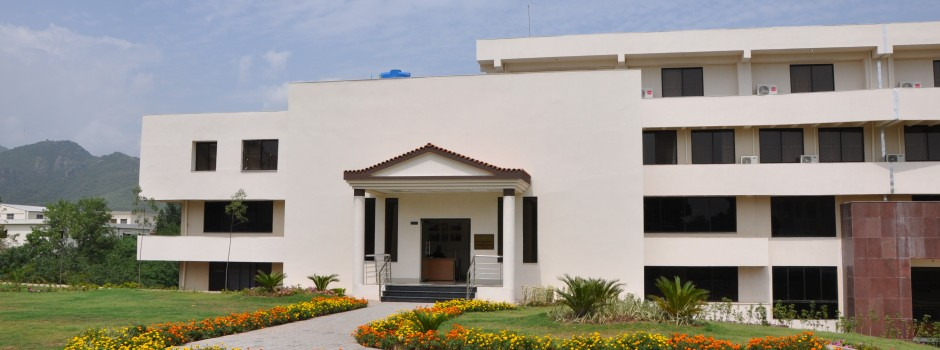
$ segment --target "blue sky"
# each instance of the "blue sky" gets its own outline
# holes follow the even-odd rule
[[[0,3],[0,146],[13,147],[48,139],[76,141],[98,156],[117,151],[136,156],[139,152],[140,116],[151,114],[285,110],[287,82],[369,78],[389,68],[400,68],[419,76],[480,73],[475,60],[475,39],[527,36],[526,6],[531,5],[532,36],[615,32],[924,21],[940,21],[940,0],[876,1],[821,0],[735,1],[730,0],[516,1],[429,0],[407,1],[248,1],[244,0],[86,1],[9,0]]]

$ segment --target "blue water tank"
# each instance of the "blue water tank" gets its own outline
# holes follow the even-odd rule
[[[411,73],[409,72],[404,72],[399,69],[392,69],[391,71],[385,72],[380,73],[380,77],[383,79],[392,78],[406,78],[411,77]]]

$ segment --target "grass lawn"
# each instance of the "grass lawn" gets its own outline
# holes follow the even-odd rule
[[[139,324],[146,325],[171,321],[186,321],[249,311],[308,300],[311,296],[299,295],[287,297],[252,297],[235,294],[215,294],[188,292],[126,289],[112,289],[80,292],[72,291],[41,293],[9,292],[0,293],[0,349],[61,349],[68,339],[87,328],[101,326],[121,326]]]
[[[678,327],[666,324],[652,323],[629,323],[593,325],[589,324],[559,324],[550,319],[547,314],[551,307],[527,307],[517,310],[467,313],[445,323],[440,329],[448,330],[453,323],[470,328],[478,328],[488,331],[512,330],[523,334],[540,336],[549,335],[556,337],[569,337],[573,335],[597,332],[605,336],[611,336],[626,332],[642,331],[667,335],[678,332],[692,335],[701,334],[744,344],[751,338],[769,336],[782,336],[800,333],[804,330],[791,329],[779,327],[725,323],[711,323],[700,327],[682,326]],[[818,336],[828,339],[845,339],[850,342],[872,344],[882,349],[937,349],[932,347],[920,345],[905,341],[888,339],[852,334],[821,332],[815,332]]]

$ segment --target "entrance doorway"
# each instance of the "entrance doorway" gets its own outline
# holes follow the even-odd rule
[[[466,270],[469,266],[470,256],[470,219],[422,219],[421,224],[422,237],[421,246],[422,261],[421,266],[421,282],[464,282],[466,278]]]

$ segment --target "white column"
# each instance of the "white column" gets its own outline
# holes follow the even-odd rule
[[[352,289],[353,293],[358,293],[358,288],[363,285],[364,253],[364,243],[365,226],[364,222],[365,212],[365,192],[361,189],[354,189],[353,242],[353,250],[351,255],[353,260],[353,282]]]
[[[516,216],[515,205],[515,193],[514,189],[505,189],[503,193],[503,256],[503,287],[509,294],[512,299],[515,299],[516,280],[515,279],[516,253],[516,235],[515,230],[516,226],[515,221]]]

